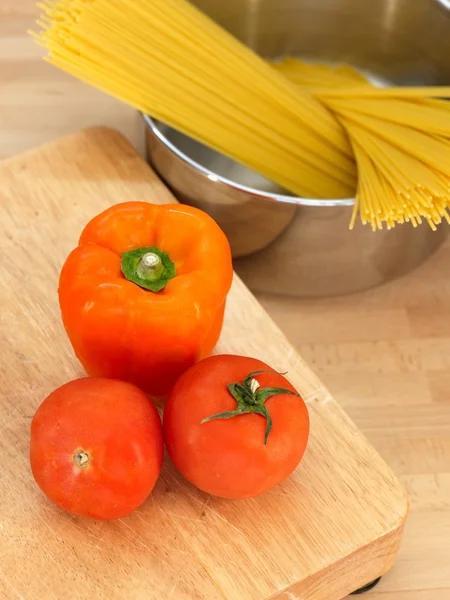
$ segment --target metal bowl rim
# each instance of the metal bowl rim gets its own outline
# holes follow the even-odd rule
[[[200,173],[205,176],[213,182],[219,182],[234,189],[271,201],[302,206],[322,206],[326,207],[347,206],[353,206],[355,202],[355,198],[331,199],[313,199],[266,192],[237,183],[220,175],[201,165],[179,150],[157,127],[157,122],[147,115],[143,114],[144,121],[161,143],[178,158]]]

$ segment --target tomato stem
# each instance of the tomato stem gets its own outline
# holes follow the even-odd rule
[[[170,279],[176,276],[175,266],[168,254],[155,247],[141,247],[123,253],[121,259],[121,270],[126,279],[138,285],[142,288],[150,291],[157,292],[163,289]]]
[[[266,427],[265,432],[264,443],[266,445],[273,425],[272,420],[265,403],[269,397],[280,394],[287,394],[299,396],[299,394],[288,389],[284,388],[270,388],[272,387],[261,388],[259,383],[254,376],[264,373],[269,373],[286,374],[273,371],[256,371],[251,373],[244,379],[242,383],[232,383],[228,385],[228,390],[236,401],[238,406],[235,410],[219,413],[206,418],[201,421],[202,424],[215,419],[230,419],[242,415],[252,413],[259,414],[266,419]]]
[[[74,453],[73,458],[75,465],[79,468],[83,469],[87,469],[88,468],[90,463],[90,459],[89,455],[86,451],[82,450],[78,450],[78,451]]]
[[[250,389],[252,393],[255,393],[256,391],[260,386],[259,382],[255,379],[253,377],[250,381]]]

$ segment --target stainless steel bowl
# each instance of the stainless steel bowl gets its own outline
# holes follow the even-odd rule
[[[294,197],[257,174],[157,121],[145,116],[148,160],[182,202],[199,207],[212,215],[228,236],[232,247],[236,270],[253,290],[303,296],[317,296],[347,293],[367,288],[396,278],[420,264],[438,248],[448,234],[448,226],[442,225],[433,233],[426,224],[414,230],[410,225],[397,226],[394,230],[373,233],[370,228],[359,225],[351,232],[348,227],[354,199],[317,200]],[[273,59],[289,55],[320,61],[352,64],[380,83],[403,85],[410,84],[450,84],[450,0],[267,0],[194,0],[194,3],[264,57]]]

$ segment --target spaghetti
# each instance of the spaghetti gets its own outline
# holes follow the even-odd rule
[[[45,16],[37,23],[43,28],[36,40],[48,50],[49,62],[258,172],[297,195],[329,199],[357,195],[351,228],[359,215],[363,223],[370,223],[374,229],[409,222],[415,226],[425,219],[433,228],[444,219],[450,222],[450,112],[448,103],[438,99],[450,94],[450,88],[376,88],[354,69],[347,66],[333,67],[303,63],[294,59],[287,59],[276,65],[267,63],[185,0],[47,0],[41,7]]]
[[[426,220],[433,229],[444,220],[450,223],[449,209],[450,203],[450,103],[436,98],[450,94],[450,87],[432,88],[378,88],[347,77],[338,77],[338,70],[324,69],[322,65],[307,65],[306,69],[303,62],[291,59],[289,67],[284,69],[284,74],[297,84],[319,97],[334,113],[348,132],[354,150],[358,168],[358,186],[350,228],[354,227],[358,213],[363,224],[370,223],[374,230],[382,228],[384,224],[390,229],[398,223],[410,222],[414,227]],[[312,87],[311,82],[322,77],[320,84]],[[328,85],[332,91],[323,91]]]
[[[40,5],[45,14],[38,24],[44,29],[37,39],[49,52],[47,60],[53,64],[234,159],[299,195],[322,198],[347,197],[354,194],[356,183],[356,167],[348,139],[341,125],[319,101],[295,86],[258,56],[185,0],[57,0]]]
[[[308,88],[317,93],[322,88],[330,88],[332,92],[343,89],[352,89],[356,86],[360,86],[369,85],[365,77],[358,71],[352,67],[347,65],[338,65],[335,67],[326,64],[312,63],[305,62],[289,57],[278,63],[272,63],[273,68],[280,72],[292,81],[304,89]]]

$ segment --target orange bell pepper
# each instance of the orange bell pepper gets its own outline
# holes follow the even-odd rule
[[[230,248],[224,233],[210,217],[198,209],[178,204],[156,205],[143,202],[130,202],[113,206],[93,219],[82,232],[78,246],[68,257],[61,271],[59,286],[59,299],[63,323],[76,354],[89,375],[121,379],[133,383],[154,397],[165,396],[182,373],[196,362],[210,354],[217,342],[222,328],[226,297],[232,283],[232,266]]]

